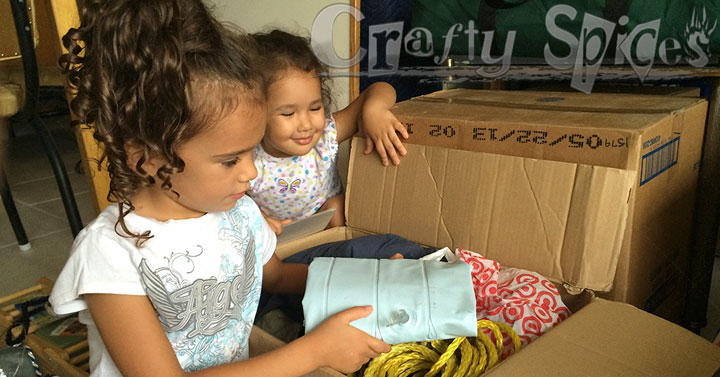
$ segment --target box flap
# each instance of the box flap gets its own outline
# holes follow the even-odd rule
[[[276,248],[275,253],[280,259],[284,259],[297,252],[318,245],[315,241],[318,235],[322,235],[324,241],[322,243],[339,241],[348,239],[350,236],[346,227],[333,227],[329,229],[287,242],[279,243]]]
[[[712,377],[720,368],[720,348],[693,333],[665,320],[626,304],[597,299],[536,340],[518,353],[511,356],[485,375],[487,377],[514,376],[561,377],[575,377],[579,375],[590,377],[622,376],[627,377],[687,376],[700,377]]]
[[[303,219],[292,221],[291,223],[283,225],[282,233],[277,238],[277,244],[279,245],[287,243],[321,231],[325,229],[336,211],[336,209],[332,208],[331,209],[315,213],[315,214]]]
[[[355,138],[352,144],[346,202],[347,226],[373,233],[393,233],[422,244],[434,247],[467,248],[506,265],[536,271],[552,279],[580,287],[603,291],[611,289],[627,218],[629,194],[635,179],[635,171],[407,144],[408,153],[399,166],[383,167],[375,154],[363,155],[365,139]]]
[[[669,136],[676,119],[693,106],[705,103],[703,99],[678,97],[608,94],[595,94],[517,91],[494,91],[458,89],[437,92],[398,103],[391,111],[407,126],[410,134],[409,143],[483,152],[628,169],[637,169],[637,157],[647,139],[657,136],[657,130],[664,130],[663,136]]]

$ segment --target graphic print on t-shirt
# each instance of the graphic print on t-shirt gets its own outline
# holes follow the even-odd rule
[[[230,319],[242,320],[242,311],[233,309],[242,307],[243,298],[249,296],[249,291],[254,285],[256,278],[253,269],[244,274],[236,276],[232,281],[218,282],[216,278],[208,279],[199,279],[190,284],[176,290],[171,293],[167,292],[159,273],[170,269],[161,268],[153,272],[144,258],[140,266],[142,282],[166,332],[183,331],[194,325],[187,337],[193,337],[199,335],[210,336],[226,328]],[[255,266],[255,242],[251,240],[245,253],[246,259],[245,266]],[[177,276],[171,273],[165,275],[167,280]],[[180,281],[173,281],[172,284],[180,285]]]
[[[302,182],[303,181],[299,178],[294,179],[290,182],[291,181],[284,179],[286,178],[278,178],[277,182],[279,190],[279,193],[285,193],[288,191],[291,193],[296,193],[298,188]]]
[[[247,217],[236,218],[231,214],[219,230],[221,239],[232,240],[232,252],[221,255],[220,276],[190,280],[182,277],[195,269],[194,258],[201,258],[210,252],[199,247],[195,254],[185,253],[181,269],[173,268],[172,262],[165,267],[152,266],[143,258],[139,267],[142,282],[173,347],[184,371],[193,371],[248,358],[247,340],[250,333],[259,294],[260,279],[256,265],[257,260],[255,240],[247,225]]]

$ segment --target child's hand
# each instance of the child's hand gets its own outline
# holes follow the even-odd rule
[[[268,224],[275,234],[279,236],[282,232],[283,226],[288,224],[292,222],[292,220],[288,219],[282,220],[273,218],[266,215],[263,210],[262,214]]]
[[[351,322],[360,318],[366,317],[372,313],[372,306],[359,306],[345,310],[330,317],[305,337],[314,342],[315,351],[321,365],[327,366],[346,374],[359,370],[365,363],[383,353],[390,351],[390,345],[350,325]]]
[[[374,147],[381,159],[383,165],[388,166],[388,156],[395,166],[400,164],[400,156],[404,156],[407,152],[398,134],[399,133],[406,140],[409,136],[406,127],[396,118],[392,112],[379,106],[374,107],[370,105],[368,100],[368,104],[363,108],[362,115],[362,127],[366,135],[367,145],[364,153],[369,154]]]

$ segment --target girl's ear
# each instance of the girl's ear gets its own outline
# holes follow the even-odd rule
[[[144,153],[144,149],[138,145],[131,142],[127,142],[124,146],[127,157],[127,163],[130,169],[137,173],[137,165],[139,161],[142,157]],[[155,157],[151,157],[151,158],[143,162],[141,166],[145,173],[149,175],[154,177],[156,175],[157,171],[162,165],[161,159]]]

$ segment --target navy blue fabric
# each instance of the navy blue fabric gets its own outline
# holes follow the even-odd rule
[[[336,257],[359,258],[384,259],[388,258],[397,253],[401,254],[407,259],[417,259],[436,250],[433,248],[425,248],[416,243],[392,234],[382,234],[364,236],[353,239],[328,243],[316,246],[297,253],[285,259],[285,263],[308,264],[316,257]]]

